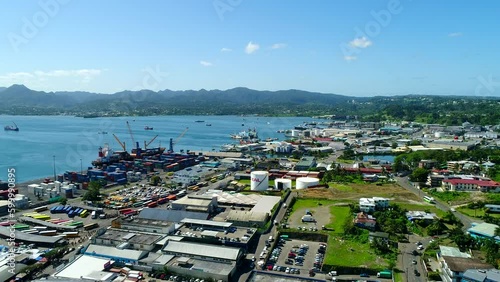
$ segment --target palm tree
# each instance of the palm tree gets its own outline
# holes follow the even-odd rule
[[[495,237],[496,236],[500,236],[500,227],[496,227],[495,231],[494,232]]]

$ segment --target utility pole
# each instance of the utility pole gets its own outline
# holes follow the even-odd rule
[[[81,174],[83,174],[83,168],[82,164],[82,160],[80,157],[81,170]]]

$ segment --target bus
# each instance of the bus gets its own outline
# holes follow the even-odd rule
[[[49,208],[46,206],[41,206],[34,209],[35,212],[40,212],[45,211]]]
[[[78,237],[79,232],[77,231],[73,231],[69,232],[63,232],[62,234],[67,238],[71,238]]]
[[[92,224],[88,224],[84,226],[84,230],[90,230],[98,227],[99,226],[98,223],[90,223]]]
[[[83,227],[83,222],[81,221],[77,221],[75,222],[71,222],[73,223],[68,224],[69,226],[82,227]]]
[[[42,220],[46,221],[46,220],[50,219],[50,216],[48,215],[41,214],[33,216],[34,219]]]
[[[84,210],[80,213],[80,217],[83,218],[87,217],[88,215],[88,210]]]
[[[435,203],[435,201],[433,197],[425,196],[423,197],[424,201],[425,201],[429,203]]]

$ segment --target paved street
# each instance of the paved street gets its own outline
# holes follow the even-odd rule
[[[419,189],[413,186],[409,181],[407,177],[394,177],[394,178],[400,186],[408,190],[421,198],[425,196],[432,196]],[[454,212],[455,215],[464,225],[463,229],[466,230],[471,227],[473,222],[479,223],[483,222],[480,220],[471,218],[458,212]],[[449,205],[438,200],[435,200],[435,206],[439,209],[445,211],[450,211]]]
[[[417,235],[409,235],[409,243],[399,243],[399,249],[401,250],[401,254],[398,258],[399,264],[403,271],[403,280],[409,282],[415,282],[426,281],[426,273],[424,269],[424,264],[420,255],[415,256],[411,253],[416,249],[419,254],[423,254],[423,250],[417,250],[418,245],[415,243],[421,242],[424,248],[428,246],[431,239],[429,238],[423,238]],[[415,270],[417,270],[420,276],[415,276]],[[416,260],[416,264],[412,261]]]

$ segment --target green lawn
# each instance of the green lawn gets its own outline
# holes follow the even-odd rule
[[[445,202],[466,201],[470,199],[471,195],[470,193],[466,192],[459,192],[447,191],[445,192],[429,192],[432,196],[441,200]]]
[[[331,206],[330,209],[331,219],[331,223],[327,224],[325,227],[330,228],[328,229],[333,229],[335,233],[344,233],[344,231],[343,227],[346,220],[351,216],[349,207],[341,206]]]
[[[402,208],[406,209],[410,211],[412,210],[415,211],[423,211],[428,210],[433,213],[436,213],[437,217],[441,217],[445,215],[445,212],[437,208],[433,205],[423,205],[417,204],[403,203],[399,202],[395,204],[397,204]]]
[[[330,205],[336,202],[331,200],[315,199],[297,199],[292,208],[292,212],[294,212],[300,209],[307,208],[313,208],[324,205]]]
[[[397,282],[402,282],[404,281],[403,277],[403,273],[397,272],[393,273],[394,275],[394,281]]]
[[[384,269],[387,265],[384,259],[379,257],[370,249],[370,245],[348,240],[343,240],[339,237],[331,235],[328,240],[328,245],[327,252],[325,257],[324,264],[330,265],[352,267],[361,267],[365,266],[371,269]]]
[[[327,184],[330,186],[328,187],[335,189],[339,191],[347,192],[351,192],[355,190],[351,187],[351,186],[343,184],[340,184],[335,182],[331,182]]]
[[[456,209],[462,213],[471,217],[475,217],[477,218],[481,217],[485,215],[484,209],[476,209],[476,210],[465,207],[460,207]],[[496,213],[489,213],[489,215],[493,217],[500,218],[500,214]]]

